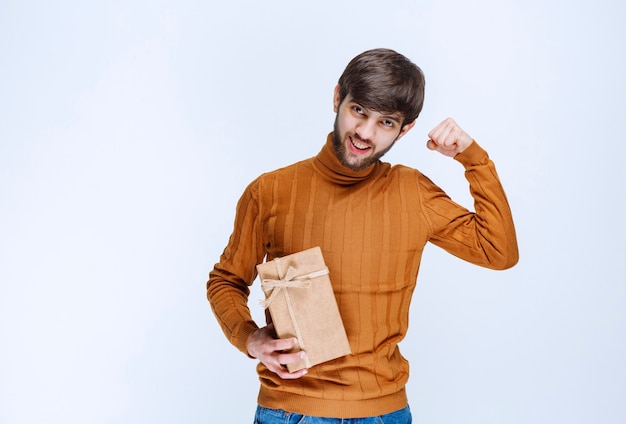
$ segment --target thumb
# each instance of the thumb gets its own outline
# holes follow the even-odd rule
[[[438,147],[436,143],[431,139],[430,138],[427,142],[427,148],[431,150],[437,150]]]

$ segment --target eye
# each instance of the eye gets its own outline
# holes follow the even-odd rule
[[[360,106],[359,105],[355,105],[351,107],[353,108],[354,112],[360,115],[364,115],[365,113],[364,109]]]
[[[391,120],[387,119],[382,121],[383,125],[387,127],[392,128],[394,127],[394,122]]]

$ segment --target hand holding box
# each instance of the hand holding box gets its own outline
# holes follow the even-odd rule
[[[297,337],[298,345],[293,351],[303,350],[307,353],[306,358],[301,361],[287,365],[290,372],[312,367],[317,364],[341,357],[350,353],[350,349],[346,333],[343,325],[326,266],[319,246],[257,265],[258,271],[266,297],[264,304],[269,310],[276,331],[279,338]]]

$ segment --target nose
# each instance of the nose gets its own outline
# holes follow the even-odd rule
[[[366,119],[359,123],[356,129],[356,133],[361,140],[368,141],[373,140],[376,132],[376,120],[372,119]]]

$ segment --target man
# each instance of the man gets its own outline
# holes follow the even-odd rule
[[[416,169],[382,162],[380,158],[413,127],[423,105],[424,78],[420,69],[399,53],[384,48],[364,52],[351,61],[340,78],[332,99],[336,116],[334,128],[318,156],[263,175],[249,185],[238,202],[233,234],[207,282],[207,297],[226,336],[240,351],[260,361],[257,369],[261,383],[255,423],[328,423],[332,422],[387,423],[411,423],[405,387],[408,377],[408,364],[397,349],[407,330],[410,298],[415,287],[421,256],[428,241],[469,262],[494,269],[505,269],[517,264],[518,250],[511,213],[492,161],[484,150],[451,119],[446,119],[428,134],[427,148],[457,159],[464,167],[477,212],[471,212],[452,201],[443,191]],[[252,319],[247,304],[249,288],[256,276],[255,264],[320,245],[351,348],[352,354],[290,374],[285,365],[301,360],[306,352],[289,352],[298,342],[293,339],[278,339],[271,323],[260,328]]]

